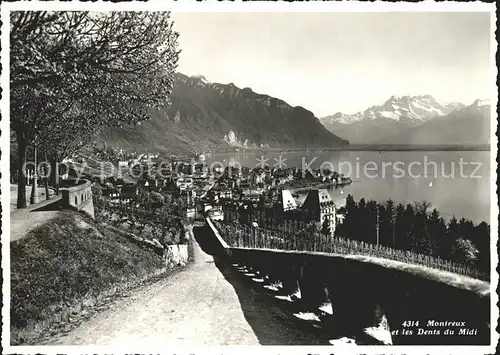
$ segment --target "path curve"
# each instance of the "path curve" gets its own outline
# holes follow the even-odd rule
[[[195,262],[190,267],[163,280],[134,291],[130,297],[115,302],[111,307],[62,337],[49,341],[48,344],[83,345],[94,344],[98,345],[133,346],[184,346],[203,345],[320,344],[317,340],[287,322],[280,310],[267,304],[264,298],[241,283],[236,276],[232,277],[228,266],[222,266],[200,248],[199,244],[194,242]]]
[[[36,204],[31,205],[25,209],[16,209],[10,212],[10,242],[21,239],[28,235],[29,232],[47,222],[55,218],[59,213],[61,208],[59,204],[60,204],[62,200],[60,195],[58,196],[54,196],[48,200],[44,200]]]

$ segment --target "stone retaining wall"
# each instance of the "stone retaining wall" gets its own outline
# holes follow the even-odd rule
[[[75,185],[63,188],[61,188],[62,199],[62,203],[64,207],[72,207],[78,210],[83,210],[89,214],[93,218],[95,217],[94,212],[94,208],[92,198],[92,193],[91,189],[92,183],[87,180],[79,180],[77,185],[75,179]]]
[[[220,259],[234,265],[244,266],[248,270],[257,274],[269,284],[280,284],[282,293],[289,295],[299,295],[301,306],[311,311],[317,311],[322,304],[331,303],[334,314],[326,318],[329,326],[333,331],[346,336],[354,336],[369,344],[454,345],[490,345],[490,283],[455,274],[418,265],[412,265],[391,260],[352,255],[342,255],[313,252],[287,251],[243,248],[228,248],[211,222],[206,220],[211,232],[210,238],[222,245]],[[464,322],[464,326],[456,327],[427,326],[429,322]],[[403,335],[404,331],[411,330],[415,333],[426,331],[426,334]],[[471,330],[472,335],[458,335],[460,329]],[[444,334],[445,329],[454,329],[455,335]]]
[[[179,244],[175,245],[169,245],[165,250],[164,254],[164,258],[166,262],[168,267],[179,266],[185,266],[188,262],[188,248],[187,244]]]

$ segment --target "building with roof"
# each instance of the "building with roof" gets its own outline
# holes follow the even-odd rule
[[[284,212],[293,210],[297,209],[297,203],[290,190],[281,190],[278,196],[278,201],[277,199],[276,204],[282,208]]]
[[[336,228],[336,206],[327,189],[313,189],[315,190],[310,190],[302,205],[302,212],[304,219],[308,222],[319,222],[329,229],[331,236],[333,236]]]
[[[251,225],[254,223],[264,228],[284,230],[291,233],[296,232],[304,228],[309,222],[317,222],[322,224],[330,236],[334,236],[336,225],[336,206],[326,189],[310,190],[301,206],[289,190],[281,190],[275,195],[267,198],[263,196],[258,200],[245,198],[238,203],[228,201],[222,205],[223,215],[224,221],[238,221],[239,223]]]
[[[165,181],[164,182],[164,183],[160,191],[162,192],[160,193],[167,193],[172,195],[175,197],[179,197],[181,193],[181,191],[178,186],[173,179],[169,179]]]
[[[272,197],[274,199],[273,210],[273,216],[277,225],[284,224],[286,220],[301,220],[300,211],[298,208],[298,205],[290,190],[282,190]]]

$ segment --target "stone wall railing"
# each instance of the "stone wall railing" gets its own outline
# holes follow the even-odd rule
[[[332,254],[361,255],[399,261],[409,264],[415,264],[446,271],[482,280],[489,281],[489,274],[482,272],[473,266],[418,253],[408,250],[393,249],[389,247],[338,237],[331,237],[305,229],[295,233],[290,229],[271,229],[255,227],[243,224],[222,222],[212,219],[213,224],[229,247],[264,249],[323,252]]]
[[[70,207],[85,211],[94,218],[94,211],[92,197],[91,182],[87,180],[79,180],[78,182],[74,179],[74,185],[62,188],[61,187],[62,201],[63,206],[67,208]]]
[[[278,289],[281,294],[293,297],[303,310],[317,312],[323,305],[330,303],[334,313],[321,317],[329,330],[339,338],[346,336],[354,339],[361,344],[430,345],[489,345],[491,340],[490,323],[490,283],[441,270],[432,269],[421,265],[413,265],[398,261],[362,255],[343,255],[309,251],[273,250],[258,248],[228,247],[211,220],[207,220],[212,239],[222,245],[220,259],[244,269],[262,279],[262,285],[279,285]],[[446,326],[441,326],[441,322],[453,322]]]

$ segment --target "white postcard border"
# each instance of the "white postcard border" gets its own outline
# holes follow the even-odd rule
[[[0,128],[3,133],[0,142],[1,157],[0,166],[3,173],[1,179],[2,192],[1,196],[2,208],[2,259],[3,281],[2,290],[3,298],[2,317],[3,321],[2,334],[2,345],[4,353],[31,353],[54,354],[69,353],[161,353],[184,354],[207,353],[214,354],[238,352],[248,354],[254,353],[255,348],[251,346],[197,346],[164,348],[150,344],[138,348],[125,345],[117,347],[91,346],[10,346],[10,319],[10,239],[10,191],[6,188],[10,185],[8,169],[10,169],[9,140],[4,138],[9,129],[9,33],[7,27],[10,11],[25,10],[112,11],[123,11],[168,10],[174,12],[237,12],[241,11],[256,12],[315,12],[319,11],[346,12],[436,12],[447,11],[470,12],[492,12],[491,26],[491,67],[492,117],[496,117],[497,98],[494,93],[498,92],[496,81],[497,74],[496,59],[497,44],[494,33],[496,28],[496,5],[478,2],[465,3],[424,1],[419,3],[345,2],[227,2],[186,0],[178,1],[168,1],[158,0],[148,2],[126,2],[120,3],[98,2],[88,3],[76,2],[48,2],[22,1],[3,4],[1,10],[2,29],[1,40],[2,44],[1,57],[3,70],[1,77],[2,96],[1,103],[2,118],[0,124]],[[498,284],[498,274],[496,270],[498,259],[495,247],[498,241],[498,208],[496,159],[498,155],[497,120],[491,119],[491,173],[490,200],[492,253],[491,258],[491,308],[492,312],[491,333],[491,346],[360,346],[353,348],[341,348],[329,346],[285,346],[261,347],[258,351],[263,354],[285,353],[290,354],[328,354],[336,352],[348,354],[378,354],[382,353],[403,354],[441,353],[466,354],[477,354],[494,353],[499,337],[496,329],[499,313],[497,305],[498,297],[496,291]]]

